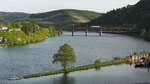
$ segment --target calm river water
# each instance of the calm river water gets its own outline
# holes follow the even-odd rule
[[[95,60],[100,59],[103,61],[108,60],[110,60],[117,56],[123,57],[127,56],[133,52],[139,52],[143,50],[149,50],[150,48],[150,42],[147,42],[137,38],[123,35],[115,34],[104,34],[100,38],[97,33],[92,33],[87,37],[85,37],[83,32],[79,32],[75,33],[77,35],[73,37],[72,38],[71,33],[67,32],[65,32],[63,36],[57,37],[53,37],[39,43],[27,45],[26,46],[10,47],[1,47],[0,50],[0,84],[150,84],[150,72],[147,71],[147,69],[136,69],[132,66],[124,64],[123,65],[106,67],[102,68],[99,70],[92,69],[87,71],[77,72],[71,73],[67,75],[61,75],[63,74],[51,76],[38,78],[29,79],[16,81],[8,81],[7,78],[17,76],[27,75],[30,74],[42,72],[53,71],[51,70],[61,69],[61,67],[57,64],[52,64],[52,57],[54,53],[56,53],[60,45],[62,45],[66,43],[70,44],[74,49],[77,57],[77,63],[72,65],[71,66],[71,67],[81,65],[94,63]]]

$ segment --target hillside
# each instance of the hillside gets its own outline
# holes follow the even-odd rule
[[[63,10],[49,11],[51,12],[39,13],[32,14],[17,12],[0,12],[0,20],[7,21],[25,22],[33,22],[39,24],[40,26],[44,26],[46,27],[50,25],[58,25],[63,26],[69,24],[82,23],[86,23],[102,15],[102,14],[90,11],[81,10],[67,9],[61,9]]]
[[[102,16],[104,17],[100,17],[92,21],[91,20],[91,24],[99,24],[107,26],[134,26],[132,25],[141,23],[142,20],[146,17],[150,15],[150,0],[141,0],[141,1],[134,5],[129,5],[125,7],[114,10],[111,11],[104,15]]]
[[[111,26],[121,26],[135,28],[133,29],[134,33],[138,33],[141,36],[147,39],[148,40],[150,40],[150,0],[140,0],[137,4],[133,5],[129,5],[126,7],[121,8],[119,9],[113,10],[104,15],[103,16],[91,21],[90,24],[93,25]]]
[[[36,19],[39,24],[46,25],[50,24],[55,25],[63,25],[77,23],[83,23],[91,21],[91,20],[96,18],[102,15],[100,14],[95,12],[80,10],[66,9],[62,9],[64,10],[59,10],[43,13],[35,14],[31,14],[29,18],[34,19]]]
[[[9,21],[11,21],[21,17],[28,17],[30,15],[26,13],[16,12],[0,12],[0,20]]]

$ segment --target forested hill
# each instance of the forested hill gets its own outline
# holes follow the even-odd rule
[[[63,25],[77,23],[83,23],[88,22],[102,15],[99,13],[88,11],[82,10],[66,9],[61,9],[63,10],[58,10],[49,12],[34,14],[30,15],[29,19],[30,18],[35,19],[37,20],[39,24],[43,24],[47,25],[45,24],[59,25]]]
[[[91,11],[83,10],[67,9],[60,9],[62,10],[48,11],[50,12],[37,13],[31,14],[27,13],[15,12],[0,12],[0,20],[4,21],[8,21],[23,22],[33,22],[39,24],[41,26],[48,27],[50,25],[59,25],[63,26],[69,24],[84,23],[88,22],[92,20],[101,16],[103,14]]]
[[[28,17],[30,14],[18,12],[0,12],[0,20],[9,21],[11,21],[21,17]]]
[[[142,0],[135,5],[129,5],[125,7],[117,9],[118,10],[113,10],[104,15],[103,16],[103,17],[98,18],[90,22],[93,24],[100,24],[110,26],[133,26],[135,24],[140,24],[145,18],[150,17],[150,0]]]
[[[111,26],[122,26],[135,28],[136,33],[138,33],[143,36],[147,39],[150,40],[150,0],[140,0],[137,4],[133,5],[129,5],[125,7],[119,9],[113,10],[104,15],[103,16],[96,19],[90,22],[90,24],[95,25]]]

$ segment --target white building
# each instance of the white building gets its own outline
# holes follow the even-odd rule
[[[2,24],[0,24],[0,30],[8,30],[8,27],[6,25]]]
[[[102,26],[91,26],[91,28],[100,28]]]
[[[3,37],[0,37],[0,44],[3,40]]]

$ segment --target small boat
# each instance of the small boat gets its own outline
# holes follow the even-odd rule
[[[145,67],[147,66],[147,64],[143,62],[139,62],[135,64],[135,67],[142,67],[140,68]]]
[[[142,59],[141,57],[141,60],[139,62],[135,63],[135,67],[138,68],[138,67],[141,68],[145,68],[150,66],[150,60],[147,59],[143,57]]]

